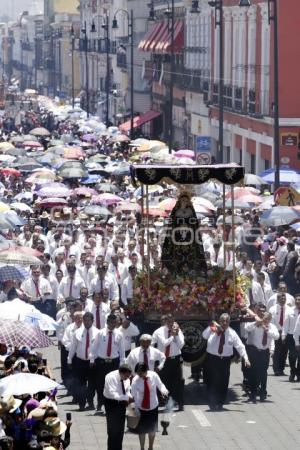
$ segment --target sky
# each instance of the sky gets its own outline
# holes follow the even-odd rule
[[[43,11],[43,0],[0,0],[0,17],[7,16],[9,17],[9,20],[17,20],[20,15],[23,11],[28,10],[29,14],[37,14]]]

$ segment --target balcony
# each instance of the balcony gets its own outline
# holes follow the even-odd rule
[[[126,53],[117,53],[117,67],[126,70],[127,68],[127,58]]]

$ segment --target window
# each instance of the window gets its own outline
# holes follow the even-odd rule
[[[227,146],[226,149],[226,157],[227,163],[231,163],[230,162],[231,157],[230,146]]]
[[[242,165],[242,149],[239,149],[239,165]]]
[[[270,167],[270,161],[268,160],[264,160],[264,170],[268,170]]]

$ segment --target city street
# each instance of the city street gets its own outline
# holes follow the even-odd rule
[[[297,449],[300,443],[299,408],[300,384],[288,382],[288,377],[269,377],[269,395],[267,401],[262,404],[258,402],[256,405],[246,403],[240,385],[241,380],[240,371],[240,366],[234,364],[232,369],[230,397],[233,402],[229,405],[225,405],[225,412],[210,412],[204,402],[204,388],[191,380],[187,380],[186,395],[186,412],[173,414],[168,436],[162,436],[161,431],[157,434],[155,448],[167,450],[182,449],[192,450],[207,449],[215,450],[224,449],[260,450],[265,449]],[[71,450],[93,450],[106,448],[106,424],[104,416],[96,415],[92,411],[78,412],[78,406],[70,403],[70,397],[65,397],[65,390],[61,389],[58,394],[59,414],[61,418],[65,416],[64,412],[72,412],[71,445]],[[59,381],[59,355],[57,350],[52,347],[43,352],[53,368],[54,375]],[[123,450],[139,450],[138,437],[129,433],[125,433]],[[189,375],[189,368],[185,368],[185,375],[187,379]]]

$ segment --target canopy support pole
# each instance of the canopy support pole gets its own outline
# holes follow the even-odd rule
[[[225,202],[225,196],[226,192],[225,189],[225,185],[223,182],[223,253],[224,269],[225,271],[226,265],[226,244],[225,246],[226,238],[226,221]]]
[[[145,253],[144,245],[145,231],[144,225],[145,223],[145,219],[144,200],[144,186],[142,183],[141,188],[141,232],[142,244],[141,248],[142,264],[142,270],[144,273],[145,267],[144,257]]]
[[[233,268],[233,291],[234,305],[236,302],[236,279],[235,254],[235,227],[234,208],[234,185],[231,185],[231,198],[232,218],[232,250],[233,256],[232,254],[233,260],[232,259]]]
[[[148,278],[147,280],[148,290],[148,294],[150,291],[150,244],[149,239],[150,241],[149,224],[149,194],[148,185],[146,185],[146,203],[147,225],[147,274]]]

